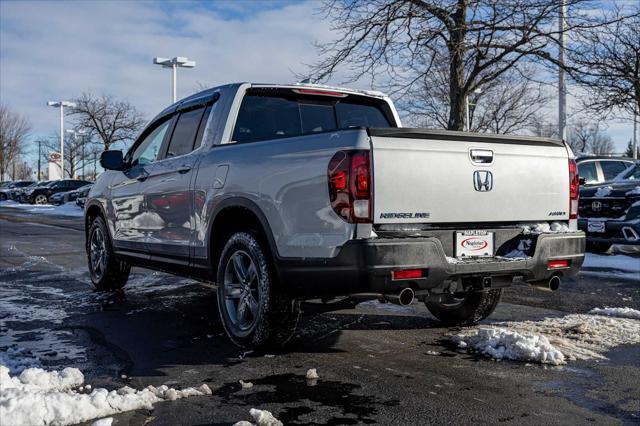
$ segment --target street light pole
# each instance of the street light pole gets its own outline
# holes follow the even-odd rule
[[[567,136],[566,131],[566,93],[565,78],[563,66],[564,66],[565,34],[565,0],[560,0],[559,19],[559,62],[560,64],[558,77],[559,101],[558,113],[559,137],[561,140],[565,141]]]
[[[634,108],[633,124],[633,157],[636,161],[638,158],[638,152],[637,135],[638,113],[638,108],[637,104]]]
[[[38,170],[37,181],[40,181],[41,177],[41,145],[42,141],[40,140],[38,140]]]
[[[465,127],[468,132],[470,131],[470,105],[468,95],[465,95],[465,105],[466,121],[466,125]],[[474,89],[473,93],[478,95],[482,93],[482,90],[479,88],[475,88],[477,89]]]
[[[193,68],[196,66],[196,62],[192,61],[185,57],[175,57],[171,59],[160,57],[156,57],[152,60],[154,64],[160,65],[164,68],[172,68],[172,102],[175,103],[177,98],[177,67],[188,68]]]
[[[56,107],[60,108],[60,139],[61,171],[61,179],[64,179],[64,107],[75,107],[76,105],[75,103],[67,101],[50,101],[46,103],[49,106]]]

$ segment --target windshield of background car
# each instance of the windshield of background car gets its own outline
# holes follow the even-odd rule
[[[240,143],[305,135],[329,131],[360,127],[390,127],[392,122],[387,103],[380,99],[354,95],[339,97],[300,95],[287,90],[260,91],[248,91],[242,102],[233,134],[233,140]]]

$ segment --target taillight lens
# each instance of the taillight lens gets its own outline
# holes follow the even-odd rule
[[[579,192],[579,178],[577,166],[576,162],[573,160],[569,160],[569,179],[570,201],[570,219],[577,219],[578,214]]]
[[[338,151],[329,162],[328,173],[329,197],[333,210],[346,221],[350,223],[371,223],[371,180],[369,151]]]

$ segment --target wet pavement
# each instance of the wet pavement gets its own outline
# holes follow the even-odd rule
[[[249,420],[248,411],[252,407],[269,410],[286,424],[380,424],[471,423],[538,424],[640,423],[640,346],[619,347],[607,353],[608,361],[577,361],[561,367],[547,367],[516,362],[496,362],[456,351],[447,338],[457,330],[440,326],[421,303],[405,308],[369,302],[349,310],[304,317],[295,338],[286,351],[274,353],[242,353],[225,338],[218,318],[214,288],[194,281],[136,268],[123,294],[99,294],[92,289],[87,273],[81,220],[73,218],[33,216],[0,210],[0,349],[21,347],[25,357],[36,356],[46,368],[73,366],[83,370],[90,384],[112,388],[127,384],[139,389],[150,384],[182,387],[208,383],[214,395],[157,404],[152,411],[140,410],[115,416],[116,425],[231,424],[240,420]],[[589,271],[565,282],[557,293],[545,293],[524,286],[509,289],[491,320],[520,320],[586,312],[593,307],[624,306],[640,309],[640,286],[635,278],[602,269]],[[309,368],[316,368],[320,377],[317,383],[308,383],[304,375]],[[254,383],[252,389],[243,389],[238,380]]]

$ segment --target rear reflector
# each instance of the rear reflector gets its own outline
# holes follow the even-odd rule
[[[392,271],[392,280],[397,280],[412,279],[423,278],[423,270],[419,269],[412,269],[410,270],[404,270]]]
[[[568,268],[569,266],[569,261],[567,260],[550,260],[547,265],[547,269],[555,269]]]

